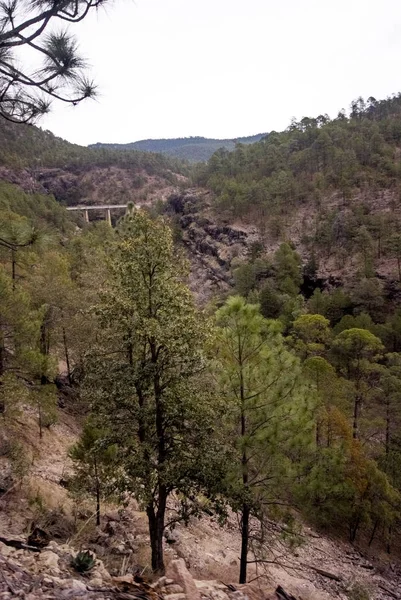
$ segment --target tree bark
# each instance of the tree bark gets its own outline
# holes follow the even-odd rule
[[[16,252],[14,248],[11,249],[12,265],[12,287],[13,291],[15,291],[16,283]]]
[[[72,385],[72,381],[70,364],[68,347],[67,342],[65,327],[63,325],[62,329],[63,339],[64,351],[66,360],[67,370],[68,380],[70,385]]]
[[[390,401],[388,396],[386,399],[386,424],[385,443],[385,447],[386,461],[389,461],[388,460],[390,449]]]
[[[353,438],[358,440],[359,434],[358,430],[359,426],[359,415],[360,411],[361,399],[357,396],[354,401],[354,405],[353,426]]]
[[[100,527],[100,483],[98,475],[96,456],[95,455],[94,459],[95,481],[96,479],[96,525]]]
[[[377,528],[379,521],[377,518],[376,520],[373,527],[371,535],[369,540],[368,547],[369,545],[370,547],[374,540]]]
[[[153,572],[163,575],[165,571],[163,551],[163,538],[167,492],[165,486],[159,486],[158,501],[158,507],[157,512],[155,512],[153,503],[149,504],[146,510],[148,518],[150,540],[151,546],[151,562]]]
[[[247,561],[249,538],[249,526],[250,508],[248,504],[244,503],[242,510],[241,544],[240,569],[239,583],[241,584],[246,583],[247,573]]]

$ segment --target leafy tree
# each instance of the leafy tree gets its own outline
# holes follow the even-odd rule
[[[75,105],[85,98],[94,97],[95,87],[85,74],[86,61],[78,54],[76,40],[64,30],[57,32],[51,26],[56,23],[76,23],[82,21],[91,10],[104,4],[104,0],[84,0],[78,4],[70,0],[48,1],[37,3],[31,0],[5,1],[0,8],[0,16],[2,24],[0,34],[0,115],[11,121],[27,123],[48,112],[51,101],[55,99]],[[41,68],[21,67],[16,52],[21,47],[29,48],[42,62]]]
[[[262,521],[264,508],[277,502],[278,487],[286,476],[291,462],[290,453],[285,455],[291,444],[296,445],[297,433],[303,430],[304,442],[308,435],[309,416],[305,388],[301,382],[299,361],[285,348],[278,323],[265,320],[260,313],[258,305],[247,304],[242,297],[230,297],[216,315],[218,326],[218,361],[217,366],[227,404],[227,421],[236,453],[236,459],[231,469],[233,492],[241,519],[240,583],[246,582],[249,541],[249,522],[252,514],[257,515]]]
[[[305,314],[300,316],[293,322],[293,337],[295,341],[295,349],[299,351],[303,357],[313,354],[319,354],[323,352],[330,339],[331,334],[330,329],[330,325],[328,319],[319,314]]]
[[[292,249],[290,245],[286,243],[282,243],[274,255],[274,263],[276,270],[276,278],[278,289],[282,292],[291,295],[295,295],[299,292],[299,288],[302,282],[302,278],[301,263],[299,255]]]
[[[29,247],[36,243],[38,239],[38,233],[26,217],[22,217],[11,211],[3,213],[3,220],[0,226],[0,246],[10,252],[11,271],[13,284],[15,290],[17,275],[16,271],[17,267],[17,252]]]
[[[320,356],[309,356],[303,363],[303,373],[313,385],[317,401],[315,407],[316,435],[316,448],[323,446],[330,447],[333,441],[333,434],[332,427],[335,423],[336,415],[346,407],[349,392],[345,380],[337,375],[334,368],[327,360]]]
[[[280,315],[282,308],[282,299],[269,281],[267,281],[263,286],[259,294],[260,311],[263,316],[268,319],[277,319]]]
[[[336,438],[329,447],[321,450],[314,458],[313,465],[306,478],[298,488],[299,500],[307,510],[311,518],[320,525],[337,527],[347,525],[350,542],[355,542],[358,531],[362,525],[367,526],[380,522],[388,527],[395,523],[399,517],[399,495],[389,482],[385,474],[378,468],[376,463],[365,456],[359,442],[353,438],[350,429],[345,429],[341,413],[333,413],[331,426],[336,432]]]
[[[255,270],[253,264],[249,263],[244,263],[236,268],[234,271],[234,276],[235,288],[236,292],[242,296],[247,297],[251,290],[255,287],[256,283],[256,279]]]
[[[345,376],[354,382],[355,387],[353,417],[353,438],[359,438],[359,429],[360,413],[371,384],[371,380],[375,380],[377,376],[377,369],[375,369],[375,361],[381,354],[384,348],[380,339],[370,332],[363,329],[353,328],[341,332],[333,341],[333,351]]]
[[[189,291],[182,281],[186,271],[184,263],[174,251],[171,232],[163,218],[152,220],[144,211],[129,212],[117,227],[117,240],[111,245],[109,284],[96,308],[99,320],[98,342],[90,353],[86,366],[87,373],[84,394],[93,407],[93,417],[107,433],[104,443],[118,445],[117,461],[124,475],[114,483],[118,489],[134,493],[146,511],[149,525],[153,571],[163,571],[163,533],[166,526],[167,501],[174,491],[181,500],[181,510],[177,519],[186,518],[199,510],[197,495],[202,489],[205,494],[209,480],[217,487],[222,476],[217,467],[222,456],[216,446],[215,422],[218,417],[212,382],[204,380],[207,363],[204,348],[210,334],[210,325],[195,308]]]
[[[69,453],[70,457],[74,461],[75,471],[73,479],[70,483],[73,490],[80,494],[83,492],[95,497],[96,505],[96,524],[100,526],[100,510],[101,500],[107,498],[110,493],[110,481],[116,478],[116,474],[118,470],[115,460],[117,453],[117,448],[112,445],[102,445],[102,441],[105,436],[105,432],[95,427],[89,419],[85,425],[79,441],[72,447]]]
[[[361,226],[357,232],[354,240],[357,248],[360,253],[362,257],[363,263],[363,271],[364,277],[371,277],[373,274],[372,258],[373,254],[373,240],[366,226]]]
[[[395,234],[388,240],[387,245],[387,250],[390,254],[396,258],[397,264],[398,278],[401,283],[401,234]]]
[[[355,284],[352,290],[351,295],[352,300],[357,309],[358,312],[367,312],[376,321],[383,321],[383,309],[384,305],[383,288],[381,281],[376,278],[365,278]]]

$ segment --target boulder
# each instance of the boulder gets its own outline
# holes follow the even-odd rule
[[[50,550],[46,550],[48,551],[41,552],[38,562],[38,566],[41,571],[45,571],[51,574],[60,574],[59,561],[59,556],[54,552]]]
[[[167,568],[166,574],[167,578],[173,579],[176,583],[182,587],[188,599],[195,600],[201,600],[201,596],[195,584],[195,582],[192,576],[185,565],[185,561],[181,558],[172,561]]]

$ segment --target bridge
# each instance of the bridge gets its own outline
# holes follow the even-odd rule
[[[106,220],[111,226],[111,210],[116,209],[127,209],[128,204],[121,204],[117,205],[111,204],[105,204],[103,205],[86,205],[66,207],[67,211],[78,211],[83,212],[85,222],[89,223],[89,211],[94,210],[94,211],[99,210],[104,210],[106,215]]]

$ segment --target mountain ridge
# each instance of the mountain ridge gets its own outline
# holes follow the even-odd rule
[[[267,136],[267,133],[259,133],[255,135],[221,139],[198,136],[171,138],[147,139],[126,143],[107,143],[99,142],[88,145],[88,148],[95,149],[99,148],[125,151],[132,150],[160,153],[192,162],[206,162],[216,150],[223,148],[230,150],[235,150],[236,143],[247,144],[251,144],[256,142]]]

